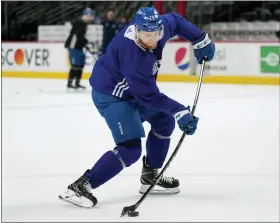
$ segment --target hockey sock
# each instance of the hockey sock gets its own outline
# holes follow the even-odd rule
[[[77,70],[76,77],[76,86],[80,85],[80,81],[82,76],[83,70],[81,69],[79,70]]]
[[[146,142],[147,160],[147,164],[154,169],[156,169],[161,168],[164,162],[167,155],[170,143],[170,137],[168,137],[162,136],[152,131],[150,131]]]
[[[75,68],[71,68],[69,74],[69,79],[74,79],[76,74],[75,73],[76,69],[75,71]]]
[[[89,179],[91,185],[93,189],[97,188],[98,187],[106,182],[118,174],[123,168],[122,163],[118,160],[117,156],[112,152],[114,151],[108,151],[100,158],[90,171],[86,174]]]
[[[72,85],[72,82],[76,75],[75,73],[75,69],[71,68],[69,72],[68,79],[68,86]]]
[[[96,163],[90,171],[86,173],[92,187],[94,189],[98,187],[108,181],[122,171],[124,168],[129,166],[134,163],[140,158],[141,154],[141,139],[137,140],[131,141],[130,147],[122,145],[118,145],[113,151],[109,151],[104,154]]]

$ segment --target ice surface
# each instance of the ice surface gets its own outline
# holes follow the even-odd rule
[[[3,221],[78,221],[82,222],[119,221],[129,222],[140,221],[225,221],[279,221],[279,86],[217,85],[203,84],[196,113],[200,119],[199,128],[196,134],[186,138],[178,154],[167,171],[167,175],[178,177],[181,185],[181,194],[169,196],[148,196],[138,209],[140,215],[136,218],[120,218],[122,208],[135,203],[142,196],[138,194],[141,160],[118,176],[96,190],[95,194],[100,202],[94,209],[82,209],[63,202],[57,198],[59,194],[88,168],[106,151],[114,146],[113,140],[104,120],[100,117],[91,100],[90,91],[76,93],[65,93],[65,81],[59,80],[2,78],[2,129],[3,133],[2,138],[2,213]],[[183,103],[192,105],[196,89],[196,83],[159,83],[160,89],[166,94]],[[172,139],[169,157],[181,135],[180,129],[176,126]],[[145,123],[145,129],[149,131],[149,126]]]

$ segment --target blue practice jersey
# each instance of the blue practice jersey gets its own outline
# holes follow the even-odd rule
[[[162,57],[162,52],[165,45],[168,40],[176,35],[192,42],[204,37],[205,33],[197,27],[183,18],[183,17],[176,13],[168,13],[161,16],[162,17],[164,28],[164,33],[163,38],[159,41],[156,50],[151,50],[145,49],[138,44],[135,38],[135,27],[133,22],[127,27],[121,31],[117,35],[108,46],[106,53],[100,56],[93,68],[90,79],[90,83],[93,88],[99,92],[111,95],[128,100],[132,99],[135,100],[144,106],[154,108],[173,115],[176,112],[186,108],[183,105],[168,97],[159,91],[156,82],[156,78]]]

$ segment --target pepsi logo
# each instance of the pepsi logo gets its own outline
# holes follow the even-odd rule
[[[188,59],[187,54],[188,49],[184,47],[179,48],[176,52],[175,57],[175,63],[178,68],[183,71],[187,69],[189,67],[190,63]]]

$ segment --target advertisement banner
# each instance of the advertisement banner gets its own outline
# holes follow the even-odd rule
[[[189,75],[190,73],[191,61],[191,52],[190,45],[187,43],[177,42],[179,43],[173,42],[171,43],[167,43],[163,51],[161,66],[159,70],[159,74],[162,75]]]
[[[47,43],[43,44],[25,43],[3,43],[1,50],[1,57],[2,71],[54,71],[58,72],[67,70],[66,63],[65,50],[63,44],[57,43],[58,44],[53,43],[51,44]]]
[[[214,57],[212,61],[206,63],[205,70],[205,75],[214,76],[280,76],[279,59],[280,51],[280,47],[275,44],[270,45],[265,43],[246,43],[244,42],[240,43],[228,42],[224,43],[218,42],[216,45],[216,52]],[[198,64],[196,67],[196,74],[199,74],[200,67]]]
[[[223,75],[229,72],[230,69],[233,69],[229,63],[228,65],[228,59],[232,56],[228,55],[229,51],[228,47],[225,45],[221,44],[217,44],[216,47],[216,49],[214,57],[211,62],[207,62],[205,65],[205,75],[209,75],[214,74],[219,75]],[[197,66],[196,74],[197,73],[198,75],[200,68],[200,66]]]
[[[276,43],[261,43],[233,42],[217,42],[215,55],[212,61],[206,63],[204,75],[213,83],[215,82],[232,83],[259,83],[278,84],[280,75],[280,46]],[[2,43],[1,56],[2,72],[2,76],[11,77],[25,77],[62,78],[66,78],[70,69],[69,54],[63,43]],[[194,81],[196,76],[200,73],[201,66],[196,63],[190,43],[186,42],[168,42],[164,48],[159,70],[159,80],[166,81]],[[86,51],[86,62],[83,77],[88,78],[99,55],[93,55]]]
[[[264,73],[280,73],[280,46],[261,46],[261,57],[260,62],[261,72]]]

